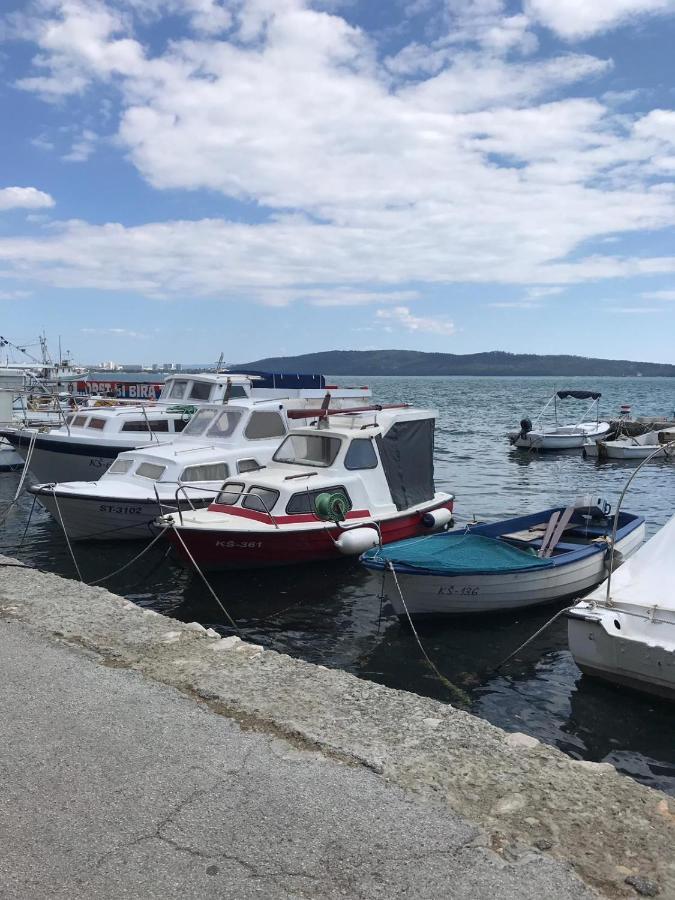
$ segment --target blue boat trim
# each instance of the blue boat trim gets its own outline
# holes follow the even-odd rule
[[[542,560],[521,549],[497,539],[502,535],[524,530],[548,520],[553,513],[562,511],[562,506],[533,514],[468,528],[464,531],[446,532],[393,543],[381,548],[374,548],[361,555],[361,562],[369,569],[381,571],[392,564],[397,573],[425,576],[438,576],[451,577],[473,575],[499,575],[533,571],[542,568],[559,568],[605,552],[608,545],[598,544],[581,544],[559,541],[555,548],[559,554]],[[450,562],[438,564],[444,548],[453,543],[460,544],[463,537],[479,537],[491,539],[488,544],[481,542],[485,554],[494,561],[491,565],[479,564],[457,566]],[[616,537],[617,542],[644,524],[644,518],[630,513],[620,513]],[[603,527],[594,526],[586,527],[585,523],[576,521],[577,525],[591,538],[611,534],[612,524],[611,520]],[[479,557],[481,552],[478,542],[470,542]],[[541,541],[534,541],[530,546],[537,550]],[[429,548],[437,546],[440,550],[429,553]],[[426,555],[430,564],[424,565],[422,560]]]

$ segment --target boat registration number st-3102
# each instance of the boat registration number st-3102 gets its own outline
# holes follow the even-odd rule
[[[142,506],[123,506],[102,504],[98,507],[101,512],[111,514],[140,515],[142,511]]]
[[[225,541],[216,541],[216,546],[221,548],[232,549],[256,549],[262,547],[262,542],[258,541],[242,541],[229,540]]]
[[[465,585],[461,587],[450,585],[452,586],[441,586],[438,590],[437,594],[440,596],[477,596],[480,592],[480,588],[477,586]]]

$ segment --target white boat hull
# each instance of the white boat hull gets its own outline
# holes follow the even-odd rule
[[[10,471],[14,471],[22,469],[24,465],[24,460],[7,442],[0,438],[0,472]]]
[[[583,673],[653,694],[675,700],[675,613],[658,609],[652,618],[644,608],[605,608],[583,603],[568,614],[568,637],[570,650],[577,664]]]
[[[60,494],[56,497],[46,489],[37,494],[39,503],[61,524],[61,520],[70,540],[74,541],[91,540],[131,540],[148,539],[157,533],[149,528],[154,519],[177,508],[175,494],[163,501],[161,509],[155,498],[139,499],[118,499],[110,497],[71,497]],[[192,500],[193,508],[201,508],[207,505],[216,497],[217,489],[211,494],[202,493],[202,497]],[[189,503],[182,499],[179,504],[182,511],[190,509]]]
[[[598,442],[610,431],[610,425],[606,422],[599,423],[583,423],[578,426],[566,426],[549,431],[530,431],[524,436],[519,432],[513,432],[510,436],[513,446],[521,449],[542,450],[565,450],[582,448],[587,441]]]
[[[449,575],[398,572],[397,577],[407,609],[412,616],[428,616],[505,612],[554,602],[567,598],[581,597],[602,581],[607,575],[605,553],[596,553],[577,562],[558,567],[533,569],[525,572],[447,576]],[[645,528],[643,523],[615,545],[625,558],[634,552],[644,540]],[[406,611],[389,570],[384,571],[384,590],[397,615],[405,617]]]

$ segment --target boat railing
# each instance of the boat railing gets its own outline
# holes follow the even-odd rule
[[[188,488],[192,491],[203,491],[207,493],[214,494],[213,488],[204,487],[194,484],[186,485],[182,483],[170,482],[163,482],[164,484],[171,483],[176,483],[177,485],[174,496],[176,505],[176,509],[170,512],[178,512],[180,524],[183,525],[182,511],[180,507],[179,494],[184,496],[191,510],[195,512],[195,507],[188,493]],[[276,529],[279,529],[279,525],[272,513],[265,503],[262,497],[256,494],[247,493],[249,494],[243,495],[259,502],[262,508],[261,512],[266,514]],[[158,494],[156,484],[153,487],[158,505],[162,512],[162,504]]]

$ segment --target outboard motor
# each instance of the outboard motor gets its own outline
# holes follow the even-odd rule
[[[523,418],[520,422],[520,431],[519,438],[524,439],[526,438],[527,434],[531,431],[533,426],[531,420],[528,418]]]

